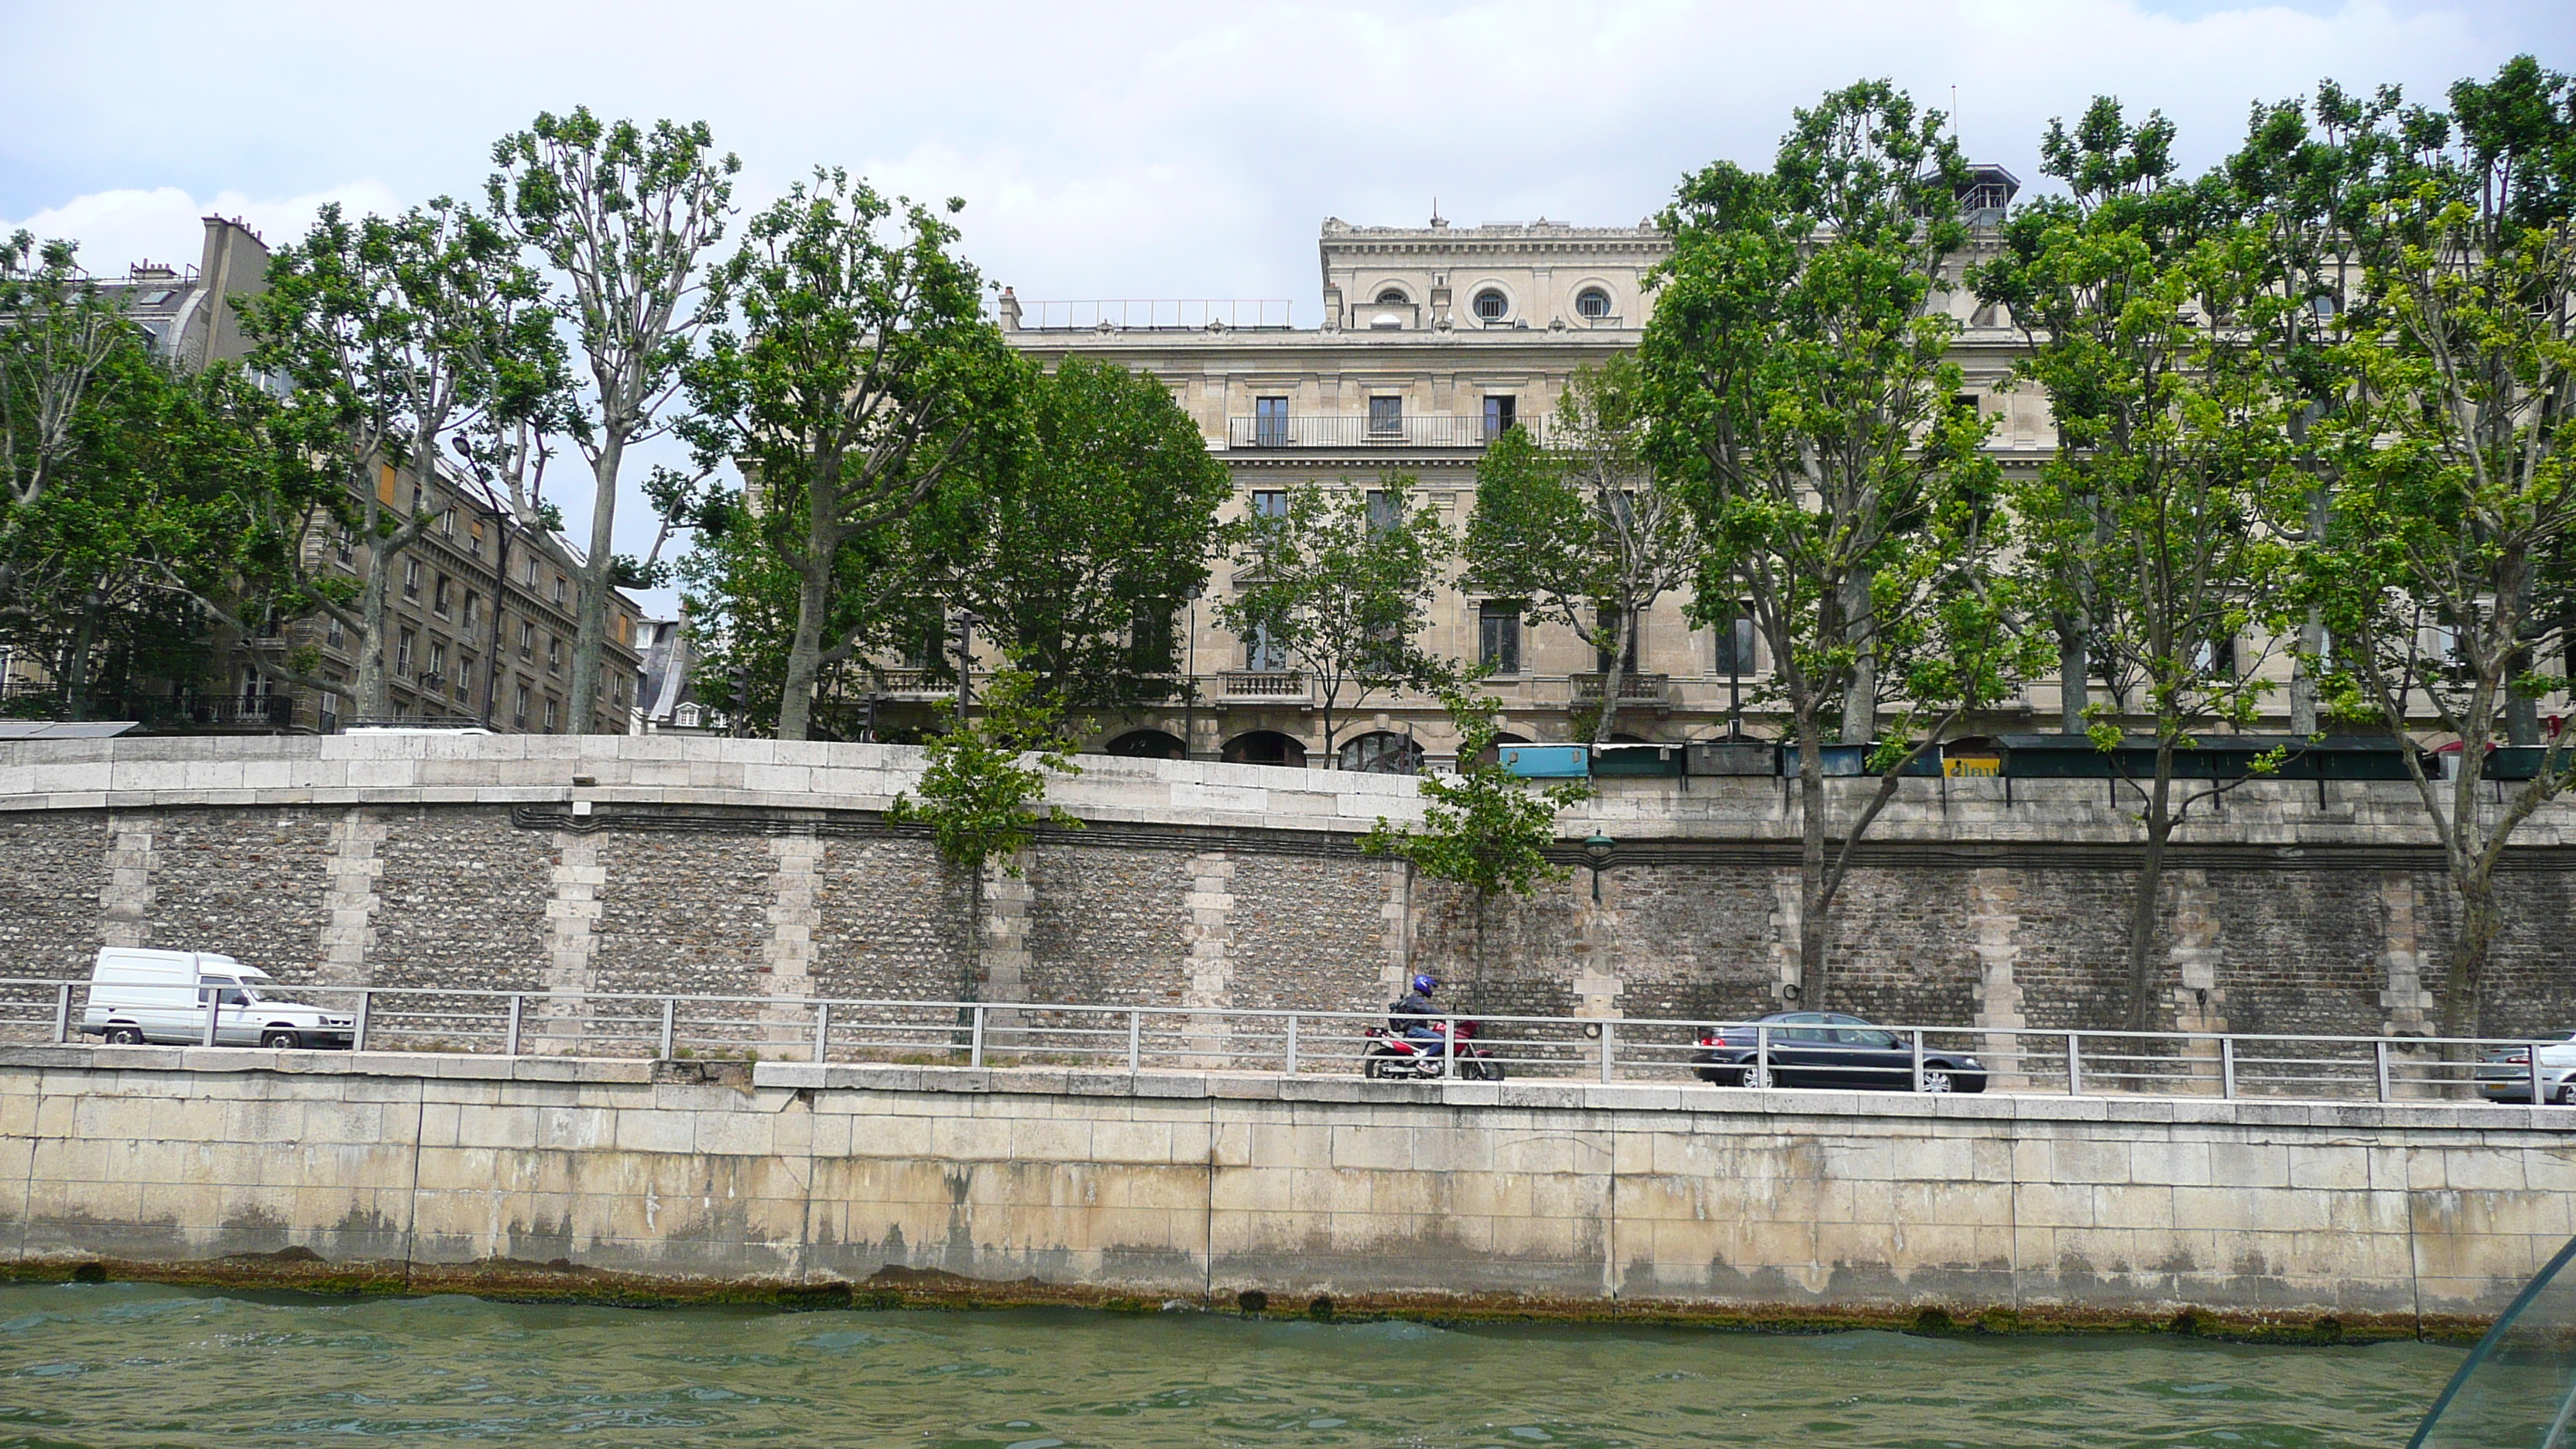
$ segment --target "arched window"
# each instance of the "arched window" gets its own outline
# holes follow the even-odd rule
[[[1152,729],[1137,729],[1122,734],[1108,741],[1103,747],[1104,753],[1112,756],[1147,759],[1178,760],[1186,758],[1186,748],[1180,739],[1164,731]]]
[[[1583,289],[1576,298],[1576,309],[1581,317],[1597,320],[1608,317],[1612,309],[1611,298],[1605,290],[1596,287]]]
[[[1292,737],[1276,731],[1253,731],[1228,741],[1222,748],[1221,758],[1224,763],[1280,766],[1305,768],[1308,754],[1303,744]]]
[[[1476,294],[1472,303],[1475,314],[1481,321],[1492,322],[1502,320],[1509,310],[1508,300],[1499,289],[1488,288]]]
[[[1423,752],[1414,740],[1391,732],[1379,731],[1361,735],[1344,743],[1338,753],[1339,766],[1343,771],[1410,775],[1420,773]]]
[[[1381,290],[1375,300],[1376,305],[1387,306],[1400,306],[1409,305],[1409,298],[1401,289],[1391,287]]]

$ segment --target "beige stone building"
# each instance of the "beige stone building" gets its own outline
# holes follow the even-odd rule
[[[1456,535],[1473,509],[1476,467],[1488,442],[1517,421],[1543,430],[1574,371],[1639,345],[1653,301],[1647,275],[1670,248],[1654,226],[1586,227],[1546,220],[1462,227],[1435,218],[1425,227],[1363,227],[1328,218],[1318,241],[1324,315],[1316,327],[1287,326],[1287,303],[1046,303],[1004,295],[1001,320],[1015,346],[1050,364],[1075,354],[1110,360],[1166,382],[1235,479],[1230,516],[1241,517],[1299,483],[1371,487],[1390,472],[1409,474]],[[1325,765],[1312,684],[1216,625],[1203,598],[1186,619],[1198,702],[1112,723],[1093,745],[1176,754],[1183,735],[1194,757]],[[1509,603],[1456,588],[1454,563],[1422,640],[1438,654],[1492,666],[1508,733],[1529,741],[1570,740],[1575,712],[1598,701],[1604,663],[1566,627],[1529,625]],[[1673,742],[1725,733],[1732,700],[1757,691],[1768,663],[1750,633],[1693,626],[1687,594],[1673,594],[1646,610],[1615,728],[1623,738]],[[2008,469],[2035,468],[2053,445],[2043,398],[2002,388],[2020,337],[1962,291],[1953,293],[1967,393],[1998,420],[1992,446]],[[1342,734],[1341,767],[1371,768],[1421,752],[1436,764],[1455,744],[1435,699],[1402,693],[1370,698]],[[1992,224],[2013,191],[2009,174],[1983,167],[1971,217]],[[2046,685],[2014,701],[2003,723],[2054,717],[2056,690]],[[1217,559],[1209,595],[1234,587],[1230,563]],[[1747,728],[1769,734],[1767,722],[1748,709]]]

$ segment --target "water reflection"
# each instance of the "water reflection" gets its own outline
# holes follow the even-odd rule
[[[404,1300],[260,1300],[138,1285],[0,1286],[0,1445],[156,1446],[179,1442],[338,1446],[369,1438],[512,1444],[579,1435],[606,1445],[901,1445],[932,1449],[1134,1449],[1144,1446],[1421,1446],[1425,1449],[1789,1444],[1903,1449],[2166,1445],[2304,1449],[2401,1443],[2462,1354],[2437,1346],[2254,1348],[2156,1336],[1998,1339],[1855,1333],[1802,1337],[1692,1331],[1247,1321],[1227,1315],[658,1311],[497,1304],[456,1297]]]

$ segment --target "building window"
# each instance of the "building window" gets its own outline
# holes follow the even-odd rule
[[[515,705],[513,717],[514,728],[524,732],[528,727],[532,697],[532,688],[529,682],[521,680],[518,685],[515,697]]]
[[[396,674],[410,674],[413,669],[414,654],[417,640],[416,631],[406,629],[399,631],[396,670]]]
[[[456,511],[452,506],[440,513],[440,530],[443,536],[452,539],[456,531]]]
[[[1287,669],[1286,651],[1275,641],[1266,627],[1257,625],[1246,640],[1246,668],[1255,671],[1275,671]]]
[[[1613,652],[1609,646],[1616,640],[1617,613],[1613,607],[1603,605],[1596,608],[1596,637],[1601,641],[1596,647],[1596,670],[1606,674],[1612,669]],[[1619,666],[1622,672],[1635,672],[1638,668],[1639,648],[1643,632],[1643,619],[1641,611],[1631,617],[1626,649]]]
[[[1256,436],[1254,445],[1264,447],[1285,447],[1289,440],[1289,399],[1285,397],[1257,397],[1255,401]]]
[[[1489,323],[1502,320],[1508,312],[1508,300],[1499,289],[1488,288],[1475,294],[1472,305],[1476,316],[1481,320]]]
[[[405,597],[415,599],[419,597],[424,574],[424,567],[418,559],[406,561],[404,570],[403,591]]]
[[[468,590],[464,595],[461,618],[463,629],[469,633],[475,632],[479,626],[480,606],[479,594]]]
[[[345,637],[343,623],[337,615],[328,615],[327,620],[325,640],[327,648],[340,649],[345,648]]]
[[[1368,402],[1368,429],[1371,434],[1391,434],[1401,431],[1403,416],[1403,401],[1401,397],[1369,397]]]
[[[1381,534],[1394,531],[1402,525],[1403,517],[1399,495],[1385,490],[1369,490],[1366,496],[1366,514],[1368,526],[1372,532]]]
[[[526,560],[524,572],[524,585],[533,592],[537,586],[540,570],[540,561],[532,555]]]
[[[470,653],[460,652],[457,672],[453,685],[452,694],[459,701],[468,700],[470,692],[470,682],[476,673],[477,663],[476,657]]]
[[[1485,441],[1496,441],[1516,424],[1516,395],[1487,395],[1483,400]]]
[[[1409,299],[1403,291],[1397,288],[1390,287],[1382,290],[1375,299],[1377,305],[1386,306],[1402,306],[1409,305]]]
[[[441,574],[436,577],[432,592],[432,606],[435,613],[441,616],[451,614],[453,598],[453,585],[448,576]]]
[[[344,530],[337,534],[335,548],[337,561],[344,566],[353,564],[355,548],[354,535]]]
[[[434,640],[428,645],[426,678],[432,681],[432,688],[437,687],[437,682],[445,677],[446,645],[440,641]]]
[[[469,529],[466,546],[469,556],[479,560],[482,556],[485,526],[484,522],[478,519],[472,522]]]
[[[1260,519],[1284,519],[1287,514],[1287,493],[1283,490],[1253,490],[1250,495],[1250,516]]]
[[[563,657],[562,639],[558,636],[550,636],[548,640],[547,655],[547,666],[550,673],[560,675],[562,671]]]
[[[560,605],[566,602],[568,590],[568,582],[565,575],[558,573],[554,576],[553,585],[553,600],[556,604]]]
[[[555,697],[549,696],[545,700],[544,721],[544,732],[553,733],[558,731],[560,719],[561,701]]]
[[[1500,675],[1517,675],[1521,670],[1521,650],[1522,605],[1517,602],[1485,602],[1479,606],[1479,664],[1491,672]]]
[[[1608,317],[1611,312],[1611,298],[1605,290],[1596,287],[1584,289],[1576,297],[1576,310],[1581,317],[1591,320],[1600,320]]]
[[[2195,660],[2199,673],[2205,677],[2218,678],[2233,677],[2236,673],[2236,640],[2230,638],[2202,642],[2197,648]]]
[[[1339,751],[1340,767],[1343,771],[1410,775],[1419,773],[1423,752],[1413,739],[1389,732],[1379,731],[1364,734],[1344,744]]]
[[[317,702],[319,714],[319,732],[323,734],[337,733],[339,720],[339,696],[327,690],[320,693]],[[328,681],[336,685],[340,680],[335,676],[331,676]]]
[[[1747,606],[1739,604],[1728,617],[1719,622],[1716,629],[1713,673],[1733,677],[1757,672],[1757,645],[1754,620]]]
[[[534,653],[535,627],[533,622],[523,621],[520,629],[518,643],[518,655],[524,660],[532,660]]]

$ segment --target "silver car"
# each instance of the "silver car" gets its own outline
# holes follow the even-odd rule
[[[2525,1104],[2532,1102],[2530,1048],[2493,1050],[2475,1069],[2476,1090],[2489,1101]],[[2564,1040],[2540,1043],[2538,1071],[2542,1102],[2576,1106],[2576,1035]]]

